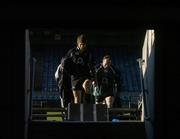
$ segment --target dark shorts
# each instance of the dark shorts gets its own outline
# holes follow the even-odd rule
[[[83,86],[82,86],[84,82],[87,78],[79,78],[81,79],[76,79],[71,81],[72,86],[72,90],[83,90]]]
[[[114,95],[107,95],[105,96],[98,96],[96,100],[98,102],[103,102],[104,101],[106,97],[112,96]]]
[[[105,98],[110,96],[114,96],[113,91],[113,89],[108,89],[105,91],[102,90],[101,95],[99,96],[97,96],[97,100],[95,101],[99,102],[103,102],[101,101],[105,100]]]

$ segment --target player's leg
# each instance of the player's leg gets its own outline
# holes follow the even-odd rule
[[[74,102],[76,104],[82,103],[81,102],[81,92],[83,91],[79,90],[73,90]]]
[[[77,104],[81,103],[82,95],[82,79],[75,79],[77,80],[73,80],[72,83],[72,90],[74,99],[74,103]]]
[[[84,90],[85,94],[90,94],[90,89],[92,84],[91,80],[87,79],[83,82],[82,86]]]
[[[83,86],[82,84],[84,92],[84,98],[86,103],[89,104],[94,104],[95,102],[95,98],[93,94],[92,85],[92,81],[88,79],[87,79],[83,82]]]
[[[107,96],[105,99],[106,103],[108,108],[112,108],[114,97],[112,96]]]

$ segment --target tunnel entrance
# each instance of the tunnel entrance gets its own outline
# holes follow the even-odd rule
[[[32,121],[60,122],[64,123],[69,122],[112,122],[135,121],[144,122],[144,121],[154,117],[154,77],[155,45],[154,41],[155,39],[155,35],[154,30],[136,29],[123,30],[105,29],[81,29],[26,29],[26,77],[25,104],[26,108],[25,119]],[[87,46],[95,60],[96,66],[98,66],[102,61],[102,57],[107,54],[111,56],[112,64],[120,71],[122,82],[121,90],[115,95],[120,104],[115,106],[112,108],[107,108],[102,105],[93,104],[91,105],[75,105],[71,104],[66,107],[61,108],[61,100],[59,96],[59,89],[54,76],[61,59],[67,52],[71,48],[76,46],[76,36],[81,33],[87,34]],[[81,118],[81,110],[83,110],[84,115],[88,115],[90,118]],[[96,112],[96,118],[92,118]],[[100,120],[97,118],[100,114]],[[71,118],[73,117],[80,117],[78,118]],[[148,123],[147,125],[151,127]]]

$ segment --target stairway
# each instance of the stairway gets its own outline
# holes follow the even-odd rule
[[[80,139],[78,138],[89,139],[97,139],[95,138],[104,139],[118,139],[122,138],[127,139],[145,139],[145,131],[144,122],[134,121],[127,121],[115,123],[109,122],[82,122],[84,123],[76,122],[38,122],[32,121],[34,122],[30,122],[28,135],[28,139],[53,139],[60,138],[58,139],[69,138],[75,138]]]
[[[145,139],[145,124],[139,120],[134,120],[129,119],[134,115],[125,115],[125,113],[136,113],[137,111],[136,109],[116,108],[118,109],[114,108],[108,110],[109,114],[111,114],[115,115],[119,114],[121,118],[120,121],[119,122],[105,121],[95,121],[97,122],[90,121],[86,121],[82,122],[78,121],[64,121],[58,122],[60,121],[46,120],[34,120],[30,121],[29,126],[28,135],[28,139],[57,139],[70,138],[96,139],[96,138],[103,139],[118,139],[122,138],[129,139]],[[49,114],[47,113],[43,114],[43,112],[58,112],[62,112],[62,108],[34,108],[33,111],[34,116],[49,117],[46,115],[56,116],[56,117],[60,115],[62,114]],[[42,112],[41,114],[34,114],[38,112]],[[122,119],[123,115],[125,119]],[[128,118],[128,120],[124,120],[127,118]]]

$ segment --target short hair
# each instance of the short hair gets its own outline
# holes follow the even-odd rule
[[[87,41],[86,36],[83,34],[79,34],[81,35],[78,35],[77,39],[77,43],[82,42],[80,43],[85,43],[86,45]]]
[[[111,59],[110,56],[111,55],[106,55],[103,57],[103,61],[105,59]]]

